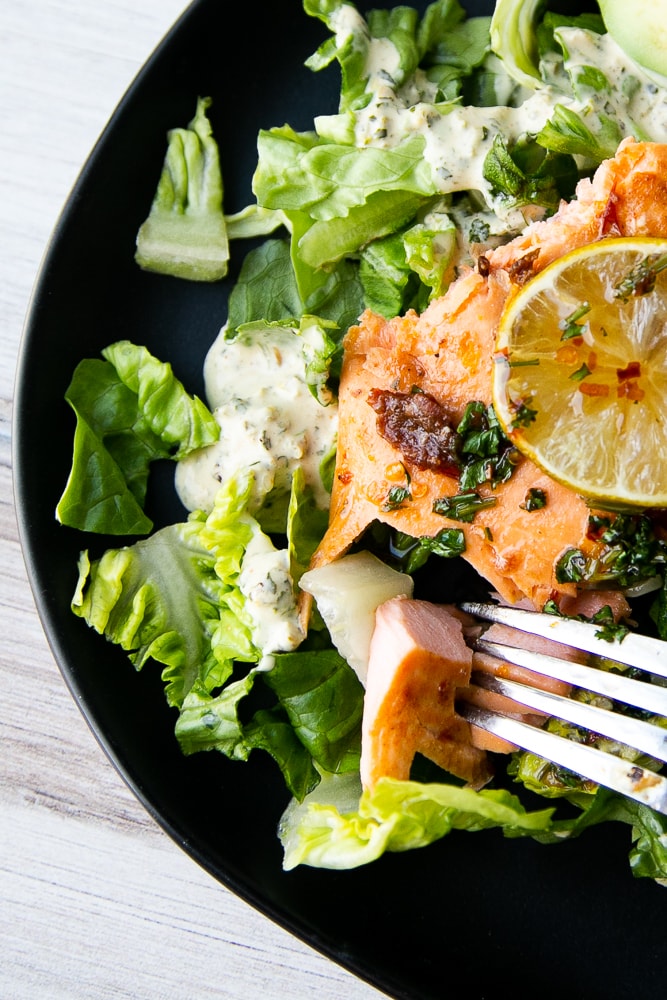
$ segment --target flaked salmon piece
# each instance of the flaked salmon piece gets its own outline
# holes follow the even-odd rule
[[[473,682],[468,689],[459,693],[459,697],[479,707],[515,718],[534,725],[543,725],[547,717],[538,710],[528,708],[510,698],[477,686],[474,682],[475,672],[487,673],[499,678],[519,682],[560,696],[568,696],[571,690],[570,684],[479,651],[473,651]],[[586,656],[578,651],[559,643],[500,624],[492,624],[483,633],[484,639],[570,660],[584,662]],[[474,746],[500,753],[508,753],[517,749],[516,745],[476,727],[472,727],[472,738]]]
[[[419,753],[476,788],[482,787],[490,778],[492,773],[484,751],[472,745],[470,725],[455,712],[456,691],[469,684],[473,653],[465,641],[461,620],[445,606],[399,596],[386,602],[376,610],[376,623],[371,642],[362,722],[361,777],[364,787],[371,788],[384,775],[407,781],[415,755]]]
[[[571,617],[583,616],[584,618],[591,619],[605,607],[610,608],[614,621],[618,622],[628,618],[631,611],[630,605],[624,594],[617,590],[606,589],[594,590],[580,590],[574,598],[567,598],[562,601],[560,607],[562,613]]]
[[[556,580],[555,565],[568,548],[592,551],[587,533],[590,510],[580,496],[546,476],[526,458],[521,460],[510,480],[495,488],[480,486],[480,495],[495,497],[496,505],[478,513],[472,523],[462,523],[432,512],[434,501],[460,492],[457,475],[419,468],[379,432],[375,409],[368,403],[371,391],[427,393],[445,408],[455,427],[470,400],[491,403],[493,356],[497,326],[511,289],[566,251],[609,234],[667,235],[667,145],[623,141],[615,157],[602,163],[591,180],[580,181],[575,200],[562,206],[552,218],[530,225],[521,236],[485,255],[486,267],[461,274],[442,297],[436,300],[419,316],[414,311],[388,321],[369,311],[346,334],[339,397],[338,449],[328,529],[310,565],[321,566],[342,556],[374,521],[384,522],[413,537],[434,536],[443,529],[460,529],[465,537],[465,558],[507,603],[526,600],[540,610],[549,598],[561,605],[576,598],[577,586]],[[544,509],[529,511],[524,508],[528,490],[543,489],[548,500]],[[410,495],[399,504],[391,503],[392,491],[398,485],[405,486]]]
[[[472,684],[460,692],[457,697],[477,707],[533,725],[541,725],[546,721],[545,717],[522,706],[517,702],[499,693]],[[503,738],[471,724],[471,739],[472,745],[481,750],[502,754],[507,754],[519,749],[517,745]]]
[[[502,623],[492,623],[483,631],[483,638],[488,641],[526,650],[540,654],[557,657],[572,662],[586,662],[587,654],[563,643],[524,631]],[[538,687],[539,675],[528,670],[529,683],[535,683]],[[559,684],[551,679],[543,678],[545,685],[544,689],[556,691],[556,688],[550,687],[551,682]],[[518,679],[518,675],[512,675],[508,674],[504,675],[513,679]],[[511,665],[513,670],[518,670],[517,666]]]
[[[667,144],[638,142],[628,137],[621,142],[614,157],[602,162],[592,178],[582,179],[577,185],[575,199],[562,203],[558,211],[549,219],[530,224],[519,237],[506,244],[488,252],[485,256],[491,269],[509,269],[522,257],[534,251],[539,251],[533,262],[533,270],[537,272],[568,251],[608,236],[664,236],[667,232]]]

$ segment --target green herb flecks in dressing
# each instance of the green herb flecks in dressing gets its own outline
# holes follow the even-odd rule
[[[221,428],[220,441],[185,458],[176,467],[176,490],[187,509],[211,510],[219,486],[240,470],[251,469],[255,477],[249,508],[253,514],[271,497],[284,500],[289,491],[293,470],[300,465],[319,506],[326,509],[330,499],[320,477],[320,464],[334,444],[338,417],[336,403],[324,407],[312,394],[306,380],[304,349],[310,347],[299,334],[288,327],[243,331],[232,339],[227,339],[223,330],[209,350],[204,369],[207,400]]]
[[[336,26],[338,41],[354,33],[362,33],[356,44],[365,46],[368,104],[355,112],[354,145],[394,148],[409,137],[420,134],[424,140],[424,159],[432,167],[435,189],[441,194],[469,191],[480,192],[488,206],[504,223],[508,232],[522,227],[528,220],[525,209],[507,209],[494,194],[484,176],[484,161],[498,134],[510,145],[522,136],[539,134],[559,104],[576,113],[594,132],[609,118],[618,126],[619,138],[630,135],[639,140],[667,141],[667,96],[641,69],[629,60],[610,36],[576,28],[560,28],[556,33],[564,49],[565,59],[556,59],[543,67],[544,82],[537,81],[533,94],[519,87],[514,94],[522,103],[484,107],[465,106],[454,102],[436,103],[436,88],[419,69],[401,86],[400,52],[388,39],[374,39],[359,25],[357,11],[345,6],[338,11]],[[499,62],[492,54],[488,60]]]
[[[300,625],[289,564],[289,551],[285,549],[276,550],[266,535],[258,534],[253,537],[245,552],[238,581],[239,588],[246,599],[245,609],[252,619],[253,641],[265,658],[274,652],[295,650],[305,637]],[[261,666],[271,666],[269,660]]]
[[[576,28],[561,28],[556,33],[561,40],[566,53],[564,65],[572,80],[578,102],[573,107],[585,120],[588,115],[601,111],[616,123],[622,136],[631,136],[638,141],[667,142],[667,91],[661,88],[638,66],[628,58],[608,33],[602,35]]]

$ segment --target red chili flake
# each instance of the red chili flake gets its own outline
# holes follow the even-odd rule
[[[641,366],[639,361],[632,361],[624,369],[617,369],[617,377],[620,382],[630,379],[636,379],[640,377],[641,371]]]
[[[639,387],[636,381],[629,380],[621,383],[617,388],[617,398],[624,398],[636,402],[641,401],[645,395],[645,391]]]
[[[583,394],[592,397],[605,397],[609,395],[609,386],[607,385],[582,381],[578,386],[579,391]]]

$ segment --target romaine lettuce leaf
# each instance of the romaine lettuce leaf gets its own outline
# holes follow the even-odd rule
[[[201,400],[187,393],[170,366],[157,360],[143,347],[121,340],[102,351],[106,360],[86,359],[77,366],[65,396],[76,415],[72,465],[67,484],[56,508],[56,517],[62,524],[82,530],[113,535],[146,534],[152,529],[152,522],[143,511],[150,463],[158,459],[179,459],[189,452],[211,443],[219,437],[220,427]]]

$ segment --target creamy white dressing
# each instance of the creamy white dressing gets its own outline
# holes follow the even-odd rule
[[[572,27],[558,30],[568,57],[552,67],[544,67],[549,83],[537,82],[535,91],[514,90],[523,99],[515,107],[508,104],[485,108],[452,104],[435,106],[436,89],[419,70],[403,89],[394,82],[400,68],[400,53],[388,39],[372,39],[356,11],[344,6],[338,13],[336,24],[339,41],[356,32],[362,32],[366,60],[368,104],[355,113],[354,144],[392,149],[412,135],[424,138],[424,159],[431,166],[436,190],[442,194],[467,191],[479,191],[491,209],[502,219],[508,230],[519,229],[528,221],[525,210],[508,209],[495,197],[483,173],[484,160],[499,133],[509,144],[526,134],[537,134],[551,117],[559,103],[586,119],[601,112],[618,125],[621,134],[667,142],[667,95],[623,52],[610,36]],[[565,69],[574,76],[576,98],[560,88],[567,79]],[[601,91],[590,84],[605,77],[610,85]]]
[[[667,91],[661,88],[636,64],[626,55],[609,34],[600,35],[575,28],[563,28],[558,31],[566,49],[565,67],[574,77],[580,103],[579,110],[583,117],[599,99],[599,93],[587,81],[586,68],[594,67],[603,73],[610,85],[605,96],[605,113],[617,123],[623,136],[629,135],[638,140],[667,141]]]
[[[276,549],[265,534],[257,533],[252,539],[245,552],[238,581],[239,588],[246,599],[245,609],[252,619],[253,642],[262,652],[262,657],[268,657],[272,652],[295,650],[305,637],[299,622],[289,564],[289,553],[287,549]]]
[[[220,441],[181,460],[176,466],[175,483],[180,499],[189,510],[211,511],[220,485],[237,474],[252,470],[253,484],[247,510],[252,514],[286,502],[295,468],[300,467],[319,507],[328,508],[329,496],[320,477],[320,463],[334,446],[338,417],[336,401],[327,399],[324,389],[319,395],[331,404],[325,406],[312,395],[306,379],[306,359],[323,346],[322,332],[311,324],[303,336],[288,327],[246,331],[228,340],[223,329],[212,345],[205,360],[204,375],[207,401],[221,427]],[[270,669],[272,652],[295,650],[304,639],[297,611],[288,549],[276,549],[268,536],[258,530],[245,550],[237,583],[245,599],[244,610],[250,615],[253,641],[262,654],[261,669]]]
[[[178,494],[186,509],[211,511],[219,486],[240,471],[251,469],[254,476],[249,511],[256,512],[269,494],[284,496],[289,490],[293,471],[301,466],[306,483],[312,487],[317,505],[326,510],[330,499],[320,477],[320,464],[334,445],[338,418],[336,402],[324,407],[312,394],[306,381],[304,349],[312,346],[293,330],[272,328],[262,336],[244,333],[227,341],[223,329],[210,349],[205,362],[204,373],[207,400],[221,428],[220,438],[217,442],[188,456],[177,464],[175,481]]]

